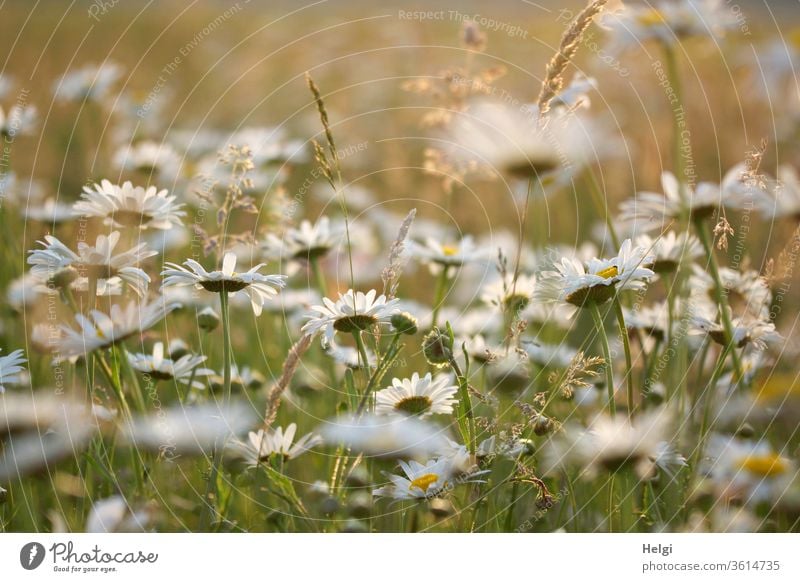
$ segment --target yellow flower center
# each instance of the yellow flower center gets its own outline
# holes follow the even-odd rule
[[[450,257],[454,256],[459,253],[458,252],[458,248],[456,246],[450,245],[445,245],[442,247],[442,251],[445,256]]]
[[[595,273],[599,276],[605,279],[609,279],[618,276],[618,270],[616,266],[612,266]]]
[[[665,24],[666,20],[661,12],[654,8],[641,11],[637,16],[638,23],[645,26],[656,26]]]
[[[755,397],[756,401],[762,404],[772,402],[781,402],[788,397],[800,398],[800,379],[793,373],[776,373],[770,375],[768,379],[762,384]]]
[[[794,28],[787,36],[789,40],[790,44],[797,48],[800,48],[800,28]]]
[[[742,459],[739,463],[740,468],[759,476],[766,477],[774,477],[782,474],[786,472],[788,468],[788,464],[787,460],[774,453],[764,455],[752,455]]]
[[[412,490],[416,487],[425,493],[427,493],[428,488],[433,484],[437,482],[439,478],[437,474],[429,473],[412,480],[408,490]]]

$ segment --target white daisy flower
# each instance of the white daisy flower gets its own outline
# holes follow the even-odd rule
[[[678,451],[672,443],[666,441],[662,441],[656,444],[654,453],[651,459],[657,468],[671,478],[675,477],[675,473],[687,465],[685,457]]]
[[[323,334],[323,345],[330,345],[333,341],[336,332],[353,333],[367,330],[376,325],[390,323],[391,316],[398,311],[396,307],[397,299],[387,300],[384,294],[376,297],[377,293],[374,289],[365,294],[361,292],[356,292],[351,289],[343,295],[339,293],[339,298],[335,303],[327,297],[323,298],[323,305],[312,306],[311,310],[315,312],[302,328],[303,333],[318,334]]]
[[[304,262],[324,257],[328,252],[338,244],[344,234],[343,225],[339,224],[333,225],[327,216],[323,216],[315,224],[303,219],[298,228],[287,228],[282,237],[272,234],[268,234],[263,245],[266,256],[273,260],[280,260]]]
[[[86,533],[99,533],[140,532],[144,530],[151,518],[150,512],[146,510],[134,510],[122,496],[116,495],[108,498],[97,500],[93,504],[86,523]]]
[[[23,350],[18,349],[5,356],[0,356],[0,393],[4,393],[5,389],[4,383],[16,383],[18,375],[26,370],[21,364],[27,361],[24,356]]]
[[[777,503],[798,477],[798,468],[795,462],[775,451],[767,441],[752,442],[715,434],[710,439],[703,468],[704,473],[715,485],[718,496],[727,500],[736,499],[747,505],[754,505],[763,502]]]
[[[523,179],[539,176],[563,166],[572,164],[581,165],[589,150],[586,120],[578,121],[575,115],[551,115],[547,124],[540,123],[539,113],[532,109],[524,112],[518,107],[511,107],[496,103],[481,102],[474,105],[454,119],[451,128],[453,134],[451,139],[455,144],[453,154],[472,163],[488,164],[493,170]]]
[[[9,109],[7,114],[0,105],[0,136],[6,140],[11,140],[20,135],[29,135],[33,133],[33,128],[37,119],[37,111],[35,107],[31,106],[14,105]]]
[[[677,235],[675,231],[670,231],[655,239],[646,234],[639,236],[636,240],[636,246],[648,250],[653,257],[652,263],[648,265],[655,273],[671,273],[676,271],[682,262],[691,262],[705,254],[698,239],[690,233],[684,231]]]
[[[749,269],[737,270],[722,266],[718,271],[724,288],[729,294],[729,301],[731,305],[736,305],[746,317],[751,317],[765,320],[769,318],[773,299],[773,294],[765,278],[759,272]],[[714,291],[715,281],[702,265],[693,265],[692,273],[689,280],[689,286],[691,290],[691,300],[713,314],[715,307]]]
[[[25,208],[21,209],[22,214],[26,219],[40,223],[53,225],[69,221],[74,219],[72,205],[61,202],[56,199],[51,197],[34,203],[29,203]]]
[[[467,235],[454,244],[444,244],[432,237],[426,237],[423,245],[412,240],[406,243],[409,254],[424,263],[429,265],[430,271],[434,274],[439,274],[443,268],[459,267],[472,263],[483,262],[491,257],[492,251],[488,247],[477,245],[471,236]]]
[[[227,252],[223,258],[222,270],[208,272],[196,261],[189,259],[184,262],[185,267],[172,263],[165,263],[169,268],[162,271],[163,281],[162,288],[173,286],[189,286],[215,293],[225,291],[229,294],[242,292],[249,295],[253,311],[257,316],[261,314],[265,302],[276,295],[279,289],[286,285],[286,275],[264,275],[257,272],[264,264],[259,264],[244,273],[237,273],[235,269],[237,258],[233,252]]]
[[[481,296],[482,301],[486,304],[499,307],[504,310],[523,310],[528,306],[536,291],[537,283],[535,275],[518,274],[515,281],[513,273],[507,273],[504,277],[485,286]]]
[[[783,164],[778,170],[778,179],[767,188],[760,191],[753,199],[753,204],[759,212],[769,219],[788,217],[800,221],[800,178],[794,168]]]
[[[428,461],[425,465],[410,459],[409,463],[400,460],[399,464],[406,476],[384,473],[391,483],[372,491],[375,497],[388,497],[397,500],[430,499],[448,492],[458,485],[480,481],[476,478],[487,471],[477,471],[470,473],[461,472],[452,462],[450,458],[442,457]]]
[[[249,366],[238,367],[234,362],[231,366],[231,384],[234,389],[244,390],[247,389],[255,390],[263,386],[266,380],[262,374],[258,371],[253,369]],[[208,377],[211,388],[218,391],[223,389],[224,383],[224,376],[222,372]]]
[[[639,416],[632,421],[624,415],[613,417],[598,414],[586,429],[568,426],[551,439],[546,450],[546,472],[550,472],[559,467],[576,466],[582,469],[591,478],[601,471],[615,472],[628,467],[634,469],[640,478],[651,478],[656,467],[656,460],[666,461],[664,443],[669,432],[670,418],[665,412],[659,411]],[[670,456],[675,461],[675,455]]]
[[[146,249],[147,244],[141,243],[122,253],[113,254],[120,238],[120,231],[115,231],[108,235],[99,235],[93,247],[82,241],[78,242],[77,254],[71,250],[55,237],[46,234],[44,242],[38,241],[45,248],[29,251],[28,263],[31,267],[31,272],[44,281],[51,281],[63,271],[71,267],[83,276],[92,277],[98,280],[106,280],[118,277],[140,296],[144,296],[151,278],[137,265],[143,260],[155,255],[156,251]]]
[[[645,248],[633,247],[629,238],[622,243],[618,256],[611,259],[591,259],[586,265],[573,258],[562,258],[561,262],[554,264],[555,271],[543,271],[537,289],[536,297],[546,301],[560,301],[579,308],[594,303],[603,303],[612,297],[617,292],[630,289],[634,290],[643,288],[648,280],[654,275],[653,271],[645,266],[653,262],[652,256],[647,255]]]
[[[453,414],[453,405],[459,402],[454,396],[458,390],[458,386],[453,384],[452,379],[449,375],[441,375],[434,378],[430,372],[421,378],[416,371],[411,378],[401,379],[394,378],[391,386],[376,392],[375,397],[375,413],[380,415],[399,414],[418,416],[422,418],[435,414]]]
[[[440,452],[447,442],[441,430],[430,423],[411,416],[366,414],[359,417],[341,417],[326,423],[321,430],[323,438],[329,443],[341,443],[356,451],[372,456],[394,458],[427,458]]]
[[[175,380],[184,384],[188,384],[192,378],[199,378],[213,374],[214,370],[198,367],[208,358],[198,355],[186,354],[176,360],[164,357],[164,345],[161,341],[154,345],[152,354],[128,353],[128,359],[133,369],[143,374],[147,374],[157,380]],[[195,379],[190,387],[197,388],[203,388],[203,384]]]
[[[146,177],[154,176],[166,181],[174,181],[180,173],[182,161],[181,156],[169,144],[146,140],[119,148],[114,157],[114,163],[117,168],[124,171],[137,172]]]
[[[100,349],[104,349],[133,336],[153,326],[178,307],[178,303],[170,303],[158,298],[149,304],[132,301],[124,308],[116,304],[112,306],[108,314],[95,310],[90,311],[88,317],[80,313],[75,316],[79,329],[63,325],[59,326],[60,336],[54,337],[51,330],[44,329],[48,341],[47,345],[59,361],[84,355]]]
[[[759,350],[764,350],[770,345],[777,345],[785,338],[777,332],[773,322],[747,316],[743,317],[732,318],[731,322],[733,329],[733,345],[740,348],[750,345]],[[691,320],[690,334],[697,335],[707,334],[712,340],[721,345],[725,345],[725,328],[723,324],[702,313],[697,313],[700,309],[696,308]]]
[[[187,214],[182,208],[184,204],[176,203],[176,195],[169,195],[167,189],[157,190],[154,185],[147,188],[134,186],[128,181],[119,186],[103,179],[100,184],[95,184],[93,189],[85,186],[80,200],[73,205],[73,212],[75,216],[95,217],[103,219],[104,224],[116,227],[135,227],[142,230],[151,229],[166,230],[182,226],[182,218]]]
[[[53,83],[53,90],[57,100],[79,102],[84,100],[98,102],[104,101],[108,95],[113,85],[122,75],[122,68],[113,63],[105,63],[101,65],[87,65],[80,69],[68,72]]]
[[[240,402],[233,402],[229,405],[221,406],[212,403],[188,406],[183,405],[166,408],[150,414],[137,416],[128,425],[121,427],[126,441],[143,450],[152,451],[169,458],[181,455],[194,455],[207,454],[221,443],[245,434],[259,421],[251,405]]]
[[[639,228],[647,230],[665,229],[672,221],[684,218],[702,219],[711,217],[721,206],[735,209],[741,207],[746,189],[740,180],[741,176],[741,166],[736,166],[726,174],[721,185],[708,182],[701,182],[692,189],[684,185],[685,199],[681,192],[681,187],[676,177],[671,172],[663,172],[661,178],[663,194],[652,192],[638,192],[634,198],[624,201],[620,206],[620,222],[634,222]]]
[[[720,0],[661,0],[656,2],[637,5],[625,4],[622,10],[606,12],[600,19],[601,25],[609,29],[610,43],[609,51],[614,53],[650,40],[655,40],[667,44],[672,44],[682,39],[693,37],[702,37],[717,38],[737,26],[737,22],[730,9]]]
[[[14,78],[7,74],[0,73],[0,99],[4,99],[11,89],[14,84]]]
[[[322,443],[322,438],[318,435],[308,433],[293,443],[297,428],[297,424],[291,423],[284,432],[282,427],[267,431],[261,429],[256,432],[249,432],[247,441],[238,440],[231,442],[228,448],[230,453],[244,460],[249,466],[254,467],[273,456],[279,456],[286,460],[292,460],[307,452],[312,448]]]

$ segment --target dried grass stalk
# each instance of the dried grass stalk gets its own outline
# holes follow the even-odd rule
[[[400,277],[404,264],[404,259],[403,254],[405,247],[405,243],[411,226],[416,216],[416,209],[412,209],[405,218],[401,225],[396,238],[391,247],[389,257],[389,265],[383,269],[381,276],[384,286],[384,293],[389,300],[395,297]]]
[[[537,102],[540,115],[546,114],[549,110],[552,99],[564,88],[564,73],[567,66],[576,53],[586,30],[596,16],[602,11],[608,0],[593,0],[582,10],[570,24],[562,37],[558,51],[548,64],[546,70],[546,76],[543,82]]]
[[[299,366],[302,357],[311,344],[312,336],[308,334],[301,337],[291,348],[283,365],[282,372],[280,377],[270,390],[265,413],[264,426],[265,429],[269,428],[276,418],[282,396]]]

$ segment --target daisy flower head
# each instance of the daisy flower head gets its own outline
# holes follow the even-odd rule
[[[750,441],[735,437],[727,437],[715,433],[709,443],[707,457],[703,470],[706,476],[714,485],[718,496],[727,500],[736,500],[750,506],[765,502],[773,504],[778,503],[798,479],[798,468],[796,462],[777,451],[766,441]]]
[[[671,230],[663,235],[654,239],[647,235],[641,235],[636,240],[636,245],[641,248],[648,249],[653,258],[650,268],[656,273],[674,273],[683,261],[691,262],[701,257],[704,253],[699,241],[695,236],[687,232],[683,232],[679,234]]]
[[[322,216],[315,224],[307,220],[303,220],[297,228],[288,228],[281,238],[272,233],[268,234],[263,246],[266,255],[269,259],[302,262],[307,262],[321,258],[328,254],[339,242],[344,234],[343,225],[339,224],[332,224],[328,216]]]
[[[37,111],[35,107],[22,105],[14,105],[6,113],[2,106],[0,106],[0,137],[13,141],[14,138],[20,135],[30,135],[37,120]]]
[[[271,457],[276,456],[286,460],[292,460],[305,453],[314,447],[322,443],[322,438],[318,435],[310,433],[294,442],[297,426],[293,422],[284,431],[282,427],[272,430],[266,430],[261,429],[256,432],[249,432],[247,441],[235,440],[229,446],[229,452],[235,456],[241,458],[249,467],[255,467]]]
[[[205,356],[186,354],[174,360],[164,355],[164,343],[158,342],[154,345],[152,354],[128,353],[128,357],[131,367],[140,373],[148,375],[157,380],[174,380],[184,384],[190,384],[194,388],[203,388],[203,383],[192,379],[208,376],[214,373],[211,369],[198,367],[206,360]]]
[[[138,265],[145,259],[156,255],[156,251],[147,249],[146,243],[141,243],[123,252],[115,254],[115,250],[120,239],[120,231],[115,231],[107,235],[98,235],[94,246],[78,241],[77,252],[72,251],[58,239],[50,235],[45,235],[45,241],[38,241],[45,248],[29,251],[28,263],[31,267],[31,272],[44,281],[53,281],[64,271],[70,268],[77,271],[80,276],[105,281],[118,277],[140,296],[144,295],[151,279]]]
[[[90,101],[99,103],[105,100],[114,84],[122,74],[122,68],[113,63],[105,63],[101,65],[87,65],[80,69],[68,72],[54,83],[53,90],[57,100],[72,102]]]
[[[444,494],[453,489],[456,485],[468,483],[481,482],[476,478],[487,471],[462,472],[448,457],[438,457],[423,464],[413,460],[398,462],[404,474],[403,476],[387,473],[383,474],[389,479],[390,483],[373,491],[373,496],[391,498],[397,500],[410,500],[431,499]]]
[[[785,338],[777,331],[773,322],[754,317],[746,316],[731,319],[733,336],[732,340],[735,347],[742,348],[749,345],[758,350],[765,350],[770,345],[777,345]],[[696,307],[695,312],[692,316],[690,334],[699,335],[707,334],[712,340],[721,345],[726,345],[726,335],[723,323],[719,322],[706,311],[701,311],[700,307]]]
[[[224,254],[221,270],[208,271],[193,259],[186,260],[182,266],[174,263],[165,263],[169,268],[162,271],[163,281],[162,288],[174,286],[189,286],[215,293],[225,292],[232,294],[242,292],[249,295],[253,311],[258,317],[262,312],[264,303],[277,294],[279,289],[283,288],[286,284],[286,275],[266,275],[258,273],[265,263],[258,264],[244,273],[239,273],[235,271],[237,259],[236,254],[230,251]]]
[[[567,427],[552,438],[548,444],[546,462],[548,472],[556,468],[570,465],[580,467],[589,478],[601,472],[615,472],[628,468],[633,469],[642,479],[653,477],[658,461],[664,466],[679,464],[675,452],[670,448],[665,448],[670,422],[669,416],[662,410],[643,415],[631,421],[628,417],[599,415],[584,429],[576,427]]]
[[[459,402],[454,397],[459,387],[454,385],[449,375],[441,375],[434,378],[430,372],[421,378],[416,371],[411,378],[402,379],[394,378],[391,386],[381,390],[375,394],[376,402],[375,413],[380,415],[399,414],[418,416],[422,418],[435,414],[453,414],[453,405]]]
[[[620,206],[620,221],[625,222],[632,222],[641,228],[648,230],[665,229],[672,221],[688,218],[699,220],[710,218],[722,206],[735,209],[742,205],[741,184],[737,181],[739,171],[735,168],[723,178],[723,186],[709,182],[701,182],[692,189],[686,185],[682,186],[671,172],[664,172],[661,177],[663,193],[649,192],[638,192],[635,197],[625,201]]]
[[[541,124],[538,112],[532,107],[527,110],[491,102],[479,102],[457,117],[451,125],[454,157],[464,158],[472,163],[488,164],[494,171],[520,179],[536,178],[566,165],[582,162],[588,150],[586,140],[587,128],[572,114],[550,117],[548,124]]]
[[[518,274],[515,278],[513,273],[507,273],[505,276],[485,287],[481,296],[482,301],[488,305],[499,307],[503,310],[523,310],[528,306],[536,291],[536,275]]]
[[[601,24],[608,29],[612,40],[609,49],[612,53],[617,53],[627,48],[652,40],[671,45],[681,39],[696,37],[704,37],[715,38],[723,36],[725,32],[737,26],[736,19],[721,0],[661,0],[653,3],[626,5],[620,10],[606,12],[600,20]]]
[[[114,157],[114,163],[119,170],[134,172],[148,179],[152,176],[171,181],[176,179],[180,173],[182,161],[180,155],[167,143],[159,143],[154,141],[147,140],[131,145],[125,146],[119,149]]]
[[[85,355],[97,350],[108,348],[154,326],[168,314],[179,307],[177,303],[165,301],[162,297],[149,303],[129,302],[124,308],[117,304],[113,305],[108,314],[95,310],[90,311],[88,315],[79,314],[75,315],[78,325],[77,329],[62,324],[59,329],[61,335],[57,338],[48,332],[48,345],[58,360],[69,359]]]
[[[559,263],[554,263],[554,270],[543,272],[537,290],[537,297],[545,301],[553,301],[564,302],[575,307],[586,307],[604,302],[612,298],[617,291],[642,289],[655,273],[646,266],[652,264],[653,257],[646,254],[646,250],[640,247],[633,247],[630,239],[626,239],[622,244],[616,257],[609,259],[592,258],[586,265],[575,258],[563,257]]]
[[[376,325],[390,324],[392,315],[398,311],[396,306],[398,299],[387,300],[385,295],[377,296],[377,292],[373,289],[366,293],[350,289],[344,294],[339,294],[339,299],[335,302],[326,297],[322,299],[323,305],[312,306],[311,310],[315,312],[304,325],[302,329],[303,333],[322,334],[324,345],[330,345],[333,341],[336,332],[351,333],[356,333],[367,330]]]
[[[490,249],[477,244],[470,235],[465,235],[457,243],[449,244],[444,244],[432,237],[426,237],[423,244],[411,240],[407,244],[410,255],[428,266],[433,274],[438,274],[443,269],[448,269],[452,267],[460,267],[468,264],[482,262],[488,259],[491,254]]]
[[[93,189],[85,186],[80,200],[73,205],[73,215],[102,218],[105,225],[116,227],[135,227],[142,230],[151,229],[165,230],[182,226],[182,219],[187,213],[181,208],[185,205],[176,202],[176,196],[168,194],[166,189],[158,190],[154,185],[147,188],[135,186],[129,181],[124,182],[121,187],[106,180],[102,180],[100,184],[94,184]]]
[[[366,455],[384,458],[428,458],[439,453],[447,443],[442,431],[431,424],[414,416],[365,414],[361,416],[346,416],[333,419],[324,425],[321,432],[326,442],[343,444]]]
[[[0,394],[6,390],[4,384],[16,382],[18,374],[25,371],[23,365],[26,361],[23,350],[19,349],[4,356],[0,356]]]

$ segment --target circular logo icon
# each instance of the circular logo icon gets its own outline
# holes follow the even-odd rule
[[[20,552],[20,562],[23,568],[27,570],[33,570],[40,566],[45,557],[45,549],[43,545],[37,542],[30,542],[23,546]]]

